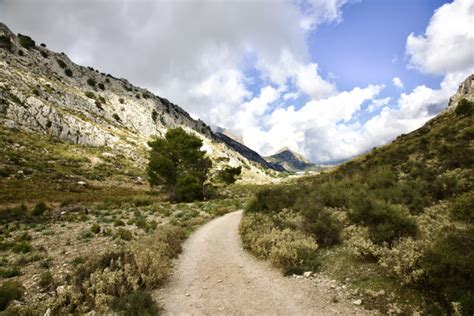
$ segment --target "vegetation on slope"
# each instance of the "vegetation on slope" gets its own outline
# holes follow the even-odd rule
[[[382,275],[388,275],[382,283],[389,284],[399,293],[422,292],[424,296],[417,301],[425,300],[424,309],[430,313],[459,310],[465,315],[471,315],[474,311],[474,231],[473,223],[474,197],[474,117],[465,104],[459,111],[438,116],[416,131],[399,137],[392,144],[373,150],[367,155],[346,163],[333,172],[260,191],[249,205],[241,226],[243,245],[259,257],[269,259],[287,272],[304,271],[320,264],[323,269],[334,257],[354,264],[343,272],[346,276],[357,270],[355,266],[366,266],[378,271],[377,276],[366,274],[362,276],[366,282]],[[401,310],[413,311],[418,308],[408,303]],[[387,304],[379,304],[378,308],[387,313]],[[462,100],[470,109],[474,106],[472,102]],[[335,267],[344,264],[333,261]],[[283,233],[285,242],[279,242]],[[393,284],[403,284],[402,288]]]

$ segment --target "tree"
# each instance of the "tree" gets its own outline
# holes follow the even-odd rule
[[[220,171],[219,172],[217,176],[217,177],[219,181],[225,183],[223,184],[229,185],[233,183],[237,180],[238,176],[240,176],[242,168],[241,166],[237,167],[226,167]]]
[[[151,148],[147,170],[150,184],[152,186],[162,185],[167,191],[171,200],[179,202],[190,202],[196,200],[201,200],[205,198],[206,184],[209,170],[212,164],[209,158],[205,156],[206,152],[201,150],[202,142],[198,137],[187,133],[182,128],[168,129],[165,137],[148,143]]]

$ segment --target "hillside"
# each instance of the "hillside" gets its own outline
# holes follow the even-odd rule
[[[285,169],[292,172],[305,171],[313,170],[318,169],[316,165],[312,163],[302,155],[287,148],[283,148],[273,155],[263,158],[267,161],[281,166]]]
[[[346,287],[356,303],[381,312],[409,314],[416,312],[431,314],[460,312],[463,316],[474,313],[474,274],[472,262],[474,262],[474,128],[474,76],[469,76],[461,86],[446,110],[416,131],[400,136],[391,143],[345,163],[334,170],[315,177],[309,177],[260,191],[248,208],[240,227],[244,247],[260,258],[266,259],[289,274],[312,270],[329,276]],[[294,253],[287,249],[298,249]]]
[[[4,24],[0,24],[0,124],[2,128],[15,129],[40,135],[45,142],[49,138],[53,144],[58,140],[74,145],[71,149],[80,151],[85,147],[90,147],[97,155],[87,156],[93,163],[88,168],[103,164],[102,154],[119,156],[137,171],[133,175],[144,178],[143,172],[148,150],[146,143],[153,137],[162,137],[168,128],[181,127],[200,136],[216,170],[220,169],[227,165],[243,167],[242,181],[268,181],[275,172],[258,154],[252,151],[252,156],[244,156],[249,149],[240,144],[244,150],[237,152],[216,134],[202,121],[192,119],[186,111],[164,98],[156,96],[147,90],[134,86],[125,79],[119,79],[89,67],[77,66],[63,53],[56,53],[48,50],[44,44],[38,45],[27,36],[15,36]],[[6,170],[11,167],[7,160],[2,161],[2,168]],[[95,180],[86,176],[82,180]]]

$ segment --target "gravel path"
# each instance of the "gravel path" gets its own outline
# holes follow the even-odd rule
[[[297,279],[285,277],[280,273],[265,263],[257,260],[242,249],[238,232],[238,227],[243,211],[237,211],[218,218],[208,223],[195,232],[184,244],[184,251],[177,261],[175,271],[168,285],[155,293],[155,297],[163,308],[165,315],[367,315],[369,312],[345,299],[337,303],[330,302],[333,295],[326,287],[319,286],[318,279]]]

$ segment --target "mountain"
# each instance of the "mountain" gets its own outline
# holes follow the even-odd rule
[[[316,176],[295,179],[256,193],[256,197],[248,207],[240,226],[243,246],[260,258],[268,260],[289,273],[318,270],[318,275],[341,281],[356,292],[366,308],[379,310],[380,315],[390,313],[386,306],[398,306],[400,314],[450,314],[474,315],[474,250],[474,74],[463,82],[445,110],[417,130],[401,135],[391,143],[343,163],[332,170]],[[302,254],[289,261],[286,249],[296,249]],[[282,236],[291,231],[293,241],[289,243]],[[275,242],[262,247],[266,240],[280,240],[286,242]],[[397,292],[398,298],[384,294]],[[295,226],[294,218],[300,219]]]
[[[302,171],[313,170],[318,166],[312,163],[302,155],[289,149],[285,147],[280,150],[275,154],[264,158],[265,160],[272,164],[276,164],[281,166],[285,169],[292,172]]]
[[[63,53],[58,53],[48,50],[45,44],[37,45],[32,38],[20,34],[14,35],[5,24],[0,23],[0,127],[37,134],[60,140],[79,147],[88,146],[116,155],[121,155],[131,164],[143,172],[147,154],[147,143],[152,137],[163,137],[168,128],[180,127],[200,137],[216,169],[221,169],[224,165],[243,166],[243,180],[250,179],[260,181],[268,181],[278,168],[268,163],[256,153],[241,144],[237,145],[211,130],[203,121],[194,119],[182,108],[166,99],[155,95],[147,90],[133,85],[125,79],[103,73],[91,67],[86,67],[75,64]],[[103,161],[101,157],[96,157],[99,161]]]

